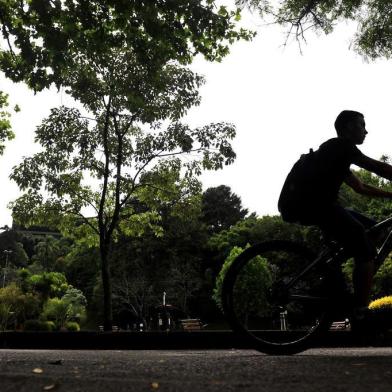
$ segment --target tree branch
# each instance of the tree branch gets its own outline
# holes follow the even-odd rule
[[[5,38],[7,42],[9,49],[9,50],[11,54],[14,59],[16,58],[16,56],[13,50],[12,46],[10,42],[9,36],[9,32],[7,30],[6,25],[4,21],[3,15],[4,14],[0,13],[0,19],[2,26],[3,35]]]

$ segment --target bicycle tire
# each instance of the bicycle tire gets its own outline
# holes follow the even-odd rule
[[[222,304],[224,313],[233,331],[239,333],[249,341],[250,345],[259,351],[271,354],[292,354],[302,351],[311,346],[315,339],[328,330],[331,322],[328,316],[328,299],[322,288],[322,272],[316,269],[309,272],[300,279],[291,287],[287,288],[288,282],[315,259],[315,255],[308,249],[302,245],[294,242],[278,240],[258,244],[244,250],[232,263],[228,269],[223,282],[222,291]],[[279,309],[279,320],[277,313]]]

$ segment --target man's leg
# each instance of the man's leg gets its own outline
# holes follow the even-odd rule
[[[361,242],[364,246],[354,247],[358,250],[352,254],[355,255],[355,263],[353,271],[353,281],[356,306],[361,307],[368,307],[375,271],[373,260],[375,256],[376,252],[373,241],[368,236],[365,231],[361,230],[361,233],[357,233],[356,236],[358,239],[362,237]],[[364,226],[364,230],[376,224],[376,221],[357,212],[352,210],[347,210],[350,215]]]
[[[355,264],[353,272],[354,298],[356,307],[367,307],[369,303],[374,274],[373,259],[376,253],[375,248],[371,240],[367,237],[365,226],[365,220],[360,219],[359,215],[353,213],[337,205],[326,210],[320,225],[321,229],[325,231],[339,242],[354,258]]]
[[[366,262],[358,262],[355,259],[355,264],[353,272],[353,276],[354,294],[355,306],[361,308],[366,307],[369,305],[371,289],[372,288],[374,271],[374,266],[372,261]]]

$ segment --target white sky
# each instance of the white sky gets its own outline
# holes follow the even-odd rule
[[[367,155],[378,158],[383,154],[392,154],[391,145],[392,140],[390,110],[390,99],[392,92],[391,63],[383,60],[368,64],[349,48],[355,27],[343,23],[329,36],[309,34],[300,54],[298,47],[294,42],[284,49],[285,30],[275,26],[264,27],[258,17],[245,16],[244,24],[259,33],[253,41],[236,43],[231,49],[231,54],[221,63],[210,63],[197,58],[191,68],[205,76],[207,81],[201,90],[202,104],[189,112],[185,120],[194,127],[211,122],[224,121],[235,123],[237,130],[237,136],[233,143],[237,156],[236,163],[217,172],[202,174],[204,188],[226,184],[242,198],[244,207],[261,215],[277,213],[277,199],[283,182],[291,166],[300,154],[318,146],[325,140],[335,136],[333,123],[338,113],[344,109],[357,110],[365,114],[369,134],[364,145],[359,148]],[[23,156],[31,156],[37,149],[33,142],[35,128],[49,112],[50,108],[70,102],[65,95],[52,90],[35,95],[21,84],[16,85],[0,76],[0,89],[10,95],[11,107],[17,102],[23,110],[13,117],[13,127],[17,137],[8,144],[5,153],[0,159],[0,226],[13,223],[6,205],[20,195],[16,184],[9,180],[11,168],[20,162]]]

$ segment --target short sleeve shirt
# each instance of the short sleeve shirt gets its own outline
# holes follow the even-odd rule
[[[334,203],[337,198],[339,190],[343,182],[351,172],[350,169],[350,165],[356,163],[362,155],[362,152],[353,143],[346,139],[340,138],[333,138],[323,143],[319,148],[317,152],[317,177],[314,184],[315,197],[318,197],[321,204],[328,203]]]

